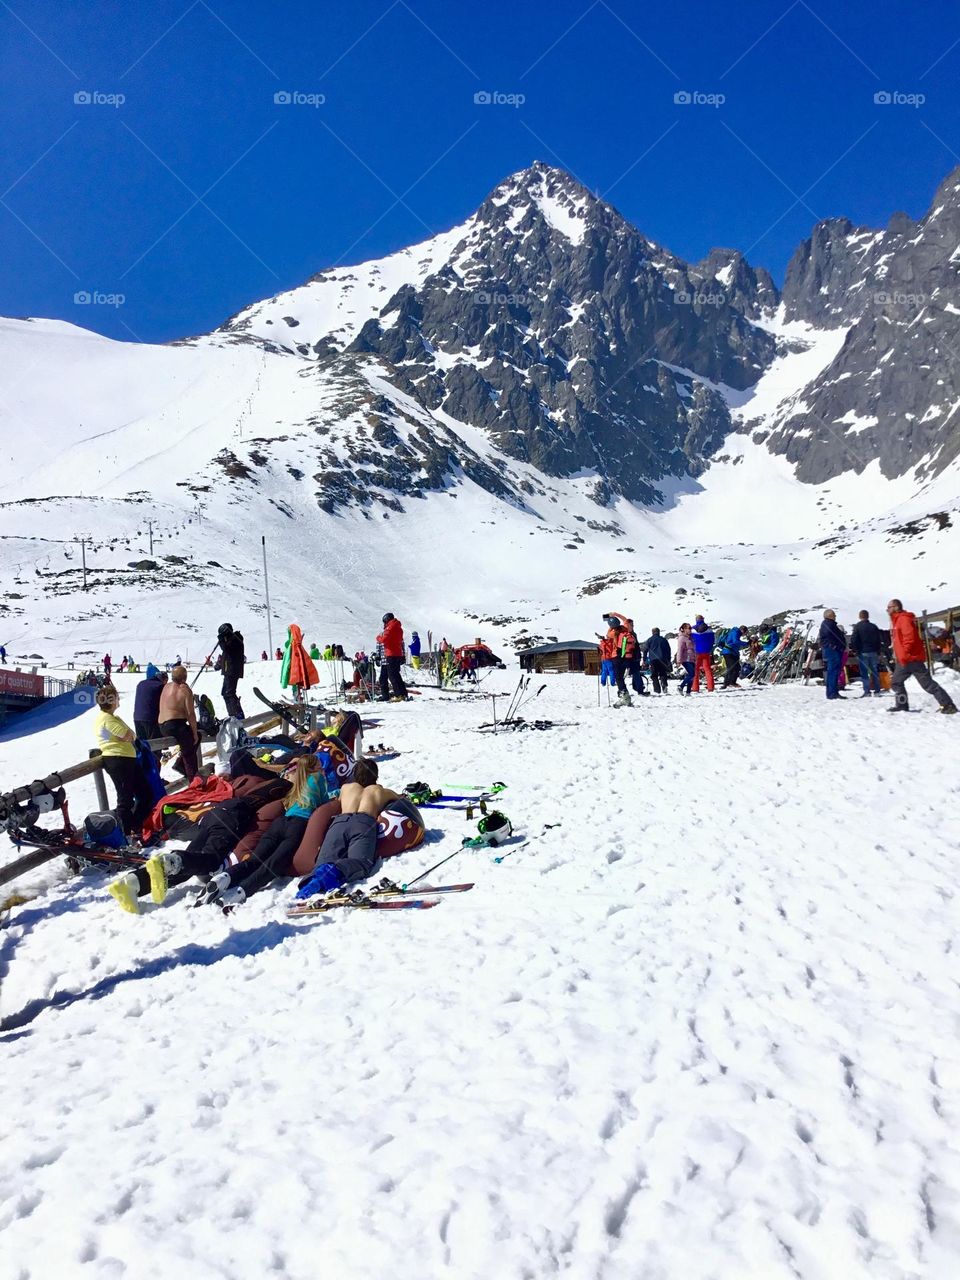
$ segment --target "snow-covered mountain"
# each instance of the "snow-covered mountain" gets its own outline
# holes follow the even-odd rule
[[[261,613],[261,536],[269,542],[275,617],[360,642],[389,606],[423,629],[486,631],[500,644],[540,635],[593,632],[600,611],[630,598],[642,620],[672,627],[687,606],[752,620],[829,601],[851,609],[872,593],[941,599],[957,556],[958,466],[948,330],[955,312],[960,173],[942,185],[934,210],[910,234],[901,217],[870,237],[844,223],[822,223],[791,264],[782,300],[768,274],[723,248],[693,266],[657,246],[563,172],[537,163],[499,185],[471,218],[449,232],[383,260],[321,273],[299,288],[245,309],[211,334],[161,347],[114,342],[58,321],[0,321],[0,370],[7,501],[0,508],[3,637],[19,648],[70,657],[81,646],[188,646],[191,627],[204,637],[223,616]],[[936,307],[879,314],[869,293],[922,276]],[[79,537],[88,540],[89,591],[83,595]]]

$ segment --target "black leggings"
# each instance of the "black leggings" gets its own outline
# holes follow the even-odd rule
[[[102,756],[103,769],[111,779],[117,791],[116,817],[125,834],[140,836],[144,824],[154,805],[153,794],[138,760],[132,757]]]
[[[250,859],[242,863],[231,872],[231,886],[242,886],[247,897],[263,888],[276,878],[286,874],[306,831],[308,818],[283,814],[275,820],[259,841]]]

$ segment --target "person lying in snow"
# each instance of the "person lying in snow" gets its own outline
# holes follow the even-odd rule
[[[341,814],[333,819],[322,843],[314,871],[303,883],[296,896],[301,899],[338,889],[346,884],[366,878],[374,871],[378,860],[376,851],[379,815],[388,804],[399,799],[400,795],[378,784],[378,769],[375,762],[363,758],[357,761],[352,781],[344,785],[340,792]]]
[[[273,822],[256,846],[251,858],[235,867],[213,874],[196,900],[196,905],[214,904],[228,908],[238,905],[287,871],[302,841],[309,818],[315,810],[332,798],[323,775],[320,760],[317,755],[304,755],[298,759],[293,771],[291,791],[284,801],[285,812]]]

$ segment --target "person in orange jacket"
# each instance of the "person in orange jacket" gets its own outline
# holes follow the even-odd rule
[[[955,714],[957,708],[947,692],[930,676],[927,666],[927,654],[920,633],[915,614],[904,610],[900,599],[892,599],[886,608],[891,624],[891,638],[896,664],[891,683],[895,696],[895,705],[889,711],[908,711],[909,707],[905,684],[906,680],[912,676],[916,678],[921,688],[935,697],[939,704],[939,711],[945,714]]]
[[[623,615],[612,613],[607,616],[608,628],[606,640],[612,646],[614,671],[619,697],[618,706],[632,706],[632,700],[626,687],[625,674],[636,654],[636,637],[631,628],[627,626],[627,620]]]
[[[393,698],[400,700],[407,700],[408,694],[401,675],[401,669],[404,657],[404,638],[401,622],[390,612],[383,615],[383,631],[377,637],[377,643],[382,645],[383,661],[380,672],[379,683],[381,700],[385,701],[390,698],[390,689],[393,688]]]

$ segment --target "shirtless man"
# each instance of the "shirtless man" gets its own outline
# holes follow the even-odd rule
[[[377,818],[388,804],[400,798],[398,794],[378,783],[378,769],[375,762],[361,758],[356,762],[352,781],[342,787],[340,793],[341,814],[332,820],[319,851],[317,865],[296,895],[300,899],[335,890],[348,883],[366,878],[373,872],[378,860],[376,850],[378,831]]]
[[[197,751],[200,739],[197,727],[195,705],[192,692],[187,683],[187,671],[181,664],[171,671],[171,678],[161,692],[159,707],[160,734],[175,739],[180,749],[180,766],[188,780],[192,780],[198,773]]]

